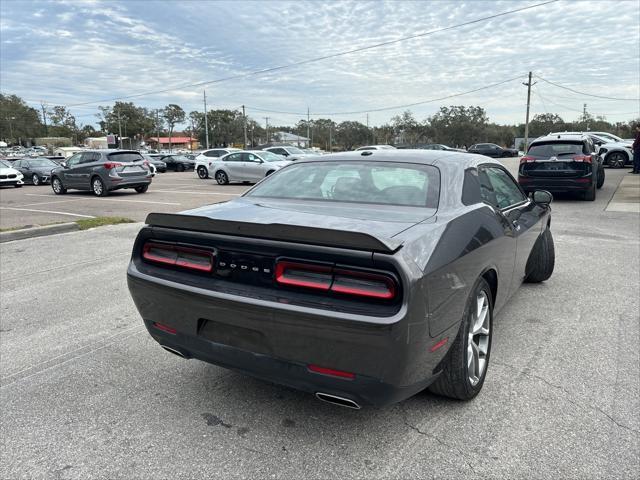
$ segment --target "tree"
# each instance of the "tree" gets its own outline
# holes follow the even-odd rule
[[[391,124],[395,136],[394,143],[403,144],[407,144],[413,146],[421,140],[425,135],[425,128],[416,121],[411,111],[407,110],[401,114],[396,116],[391,119]]]
[[[484,141],[486,137],[486,129],[488,122],[488,118],[485,111],[482,107],[474,106],[467,107],[463,106],[451,106],[449,107],[441,107],[439,111],[428,119],[426,123],[429,128],[429,133],[435,143],[441,143],[453,146],[460,145],[470,145],[479,141]]]
[[[171,136],[173,132],[175,125],[181,123],[185,122],[186,115],[183,109],[179,105],[173,104],[169,104],[162,110],[162,115],[168,126],[169,130],[169,150],[172,150]]]
[[[42,134],[43,128],[38,112],[35,108],[30,107],[19,97],[15,95],[8,95],[0,94],[0,137],[10,143],[17,143],[23,139],[36,137]]]
[[[370,139],[369,131],[366,125],[356,121],[344,121],[337,125],[336,132],[336,136],[339,142],[341,143],[345,150],[352,150],[354,146],[366,144]]]
[[[122,130],[123,136],[137,136],[144,138],[156,131],[156,111],[145,108],[136,106],[130,102],[115,102],[114,107],[98,107],[101,112],[99,115],[100,120],[99,123],[103,131],[110,133],[119,132]]]
[[[48,114],[51,123],[49,130],[51,136],[56,137],[72,137],[77,135],[78,130],[75,118],[65,106],[53,106]]]

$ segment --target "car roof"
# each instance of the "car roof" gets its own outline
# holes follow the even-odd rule
[[[141,153],[135,150],[113,149],[84,149],[75,153],[104,153],[108,154],[113,153]]]
[[[371,161],[403,163],[409,163],[448,167],[452,168],[461,167],[464,169],[477,167],[480,164],[485,164],[490,163],[503,166],[502,163],[494,159],[481,155],[463,152],[451,152],[434,150],[416,149],[386,149],[384,150],[374,150],[343,152],[311,157],[296,161],[295,164],[318,162],[338,161],[342,162],[355,161]]]
[[[544,136],[539,137],[533,140],[531,144],[535,143],[555,141],[564,140],[574,140],[572,141],[580,140],[584,141],[589,140],[589,136],[585,134],[579,133],[560,133],[558,134],[552,134]]]

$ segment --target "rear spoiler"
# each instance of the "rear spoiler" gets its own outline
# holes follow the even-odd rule
[[[150,213],[146,219],[146,223],[151,226],[218,234],[240,236],[318,245],[359,250],[364,250],[389,254],[395,252],[402,246],[402,242],[397,240],[376,237],[360,232],[273,223],[267,224],[222,220],[199,216],[164,213]]]

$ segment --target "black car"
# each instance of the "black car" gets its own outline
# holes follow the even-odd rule
[[[441,151],[460,152],[466,152],[465,150],[451,147],[441,144],[421,144],[415,147],[417,148],[427,150],[437,150]]]
[[[53,192],[58,195],[66,194],[67,189],[90,190],[97,196],[107,196],[110,191],[121,189],[133,189],[138,193],[145,193],[152,180],[152,174],[144,159],[139,152],[128,150],[104,149],[100,150],[88,150],[74,154],[51,172],[51,184]]]
[[[175,171],[180,172],[189,170],[193,170],[195,166],[195,160],[190,159],[184,155],[178,154],[155,154],[150,156],[158,159],[166,164],[166,169]]]
[[[605,171],[602,158],[596,153],[594,144],[588,135],[551,135],[534,140],[529,147],[525,156],[521,157],[518,175],[518,180],[525,192],[529,192],[540,189],[561,193],[574,192],[581,194],[585,200],[593,201],[596,197],[596,190],[603,186],[605,179]]]
[[[160,160],[157,156],[144,153],[141,153],[142,157],[154,166],[157,172],[161,173],[165,173],[167,170],[167,165],[164,161]]]
[[[519,154],[518,150],[509,148],[504,148],[492,143],[479,143],[471,146],[468,150],[469,153],[479,154],[494,158],[517,157]]]
[[[549,279],[554,267],[553,241],[549,227],[551,194],[539,190],[529,199],[506,169],[494,160],[464,153],[447,155],[423,150],[384,150],[340,153],[298,161],[275,172],[237,199],[176,214],[151,213],[136,239],[128,272],[128,288],[151,336],[165,349],[184,358],[196,358],[316,394],[319,399],[354,409],[363,404],[384,405],[402,400],[426,388],[457,399],[472,399],[483,386],[489,360],[494,317],[523,281],[538,282]]]
[[[59,164],[52,160],[47,158],[24,158],[13,162],[12,166],[23,174],[25,183],[30,183],[36,186],[47,183],[49,183],[51,176],[51,171],[59,166]]]

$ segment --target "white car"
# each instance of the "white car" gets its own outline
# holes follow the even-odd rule
[[[603,132],[555,132],[550,135],[586,135],[590,137],[593,142],[598,148],[598,153],[603,159],[605,164],[612,168],[622,168],[627,164],[631,164],[633,160],[632,142],[628,141],[609,133]]]
[[[356,151],[373,150],[383,150],[396,149],[396,147],[389,145],[369,145],[367,146],[363,146],[356,149]]]
[[[214,160],[209,167],[209,169],[218,184],[223,185],[233,182],[257,182],[278,170],[292,163],[291,161],[285,160],[280,156],[264,150],[241,151],[233,152],[225,156]]]
[[[293,161],[303,159],[310,156],[315,156],[306,152],[299,148],[292,146],[282,145],[284,146],[276,146],[264,148],[264,151],[267,151],[285,158],[287,160]]]
[[[23,174],[17,170],[13,168],[9,162],[4,161],[0,160],[0,186],[13,186],[18,188],[22,187],[23,183]]]
[[[210,169],[213,162],[222,157],[230,153],[240,151],[240,149],[234,148],[213,148],[215,149],[204,150],[195,157],[196,164],[194,170],[200,179],[206,179],[210,177]]]

